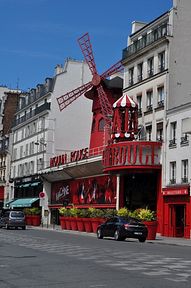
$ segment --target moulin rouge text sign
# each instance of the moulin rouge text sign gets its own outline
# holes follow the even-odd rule
[[[55,167],[57,166],[66,164],[66,163],[79,161],[88,158],[88,148],[82,148],[84,149],[74,151],[53,157],[54,158],[50,158],[50,167]]]
[[[119,143],[108,146],[104,151],[103,156],[103,165],[106,169],[108,167],[127,166],[156,166],[160,165],[160,148],[161,144],[157,142],[140,142],[137,141],[133,142]]]

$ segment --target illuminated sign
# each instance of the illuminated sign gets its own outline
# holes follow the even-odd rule
[[[69,153],[67,153],[50,158],[50,167],[55,167],[61,165],[67,164],[67,163],[79,161],[88,158],[88,148],[84,148],[84,149],[73,151]]]
[[[156,166],[160,165],[160,148],[161,144],[159,142],[139,141],[130,141],[128,142],[123,142],[114,144],[107,146],[103,153],[103,164],[104,168],[112,168],[110,169],[117,168],[119,169],[131,166],[139,167],[148,166]]]
[[[188,188],[184,188],[180,189],[176,188],[178,189],[167,189],[163,190],[163,195],[167,196],[170,195],[168,196],[173,195],[187,195],[188,193]]]

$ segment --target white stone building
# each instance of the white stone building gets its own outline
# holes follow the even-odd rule
[[[90,74],[88,66],[85,62],[71,59],[67,59],[63,67],[58,64],[55,69],[55,76],[51,78],[46,78],[45,83],[36,85],[36,88],[32,89],[27,93],[20,95],[20,102],[15,117],[15,121],[12,129],[13,135],[11,173],[11,177],[13,184],[14,196],[12,192],[9,198],[9,202],[15,198],[34,198],[34,201],[38,201],[39,193],[44,190],[42,178],[40,176],[41,171],[49,166],[50,158],[56,155],[60,155],[69,149],[78,149],[83,148],[89,145],[89,138],[91,126],[91,101],[82,96],[78,99],[67,109],[61,112],[59,111],[59,107],[57,102],[57,98],[69,91],[90,81]],[[45,191],[48,193],[51,184],[44,181]],[[48,204],[48,195],[46,195],[46,208]]]
[[[174,0],[173,5],[171,9],[148,24],[139,22],[133,22],[132,27],[132,33],[128,39],[128,47],[123,50],[123,62],[125,69],[124,93],[126,93],[138,102],[139,110],[140,138],[153,141],[157,140],[162,141],[162,157],[161,162],[162,166],[161,189],[161,194],[159,195],[160,209],[159,214],[161,215],[160,232],[167,236],[171,236],[190,237],[190,216],[191,212],[190,201],[191,160],[189,134],[191,131],[191,88],[190,84],[191,60],[190,52],[191,42],[191,20],[190,16],[191,4],[190,0]]]

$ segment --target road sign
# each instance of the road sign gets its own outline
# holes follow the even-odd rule
[[[39,194],[39,198],[44,198],[45,197],[45,193],[44,192],[40,192]]]

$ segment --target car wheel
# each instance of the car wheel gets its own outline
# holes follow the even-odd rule
[[[145,242],[146,240],[146,238],[139,238],[139,242]]]
[[[121,238],[119,230],[116,230],[114,234],[114,239],[117,241],[121,241],[122,240],[122,236]]]
[[[22,230],[26,230],[26,226],[24,226],[23,225]]]
[[[100,228],[98,228],[97,233],[97,238],[99,239],[103,239],[103,234]]]

